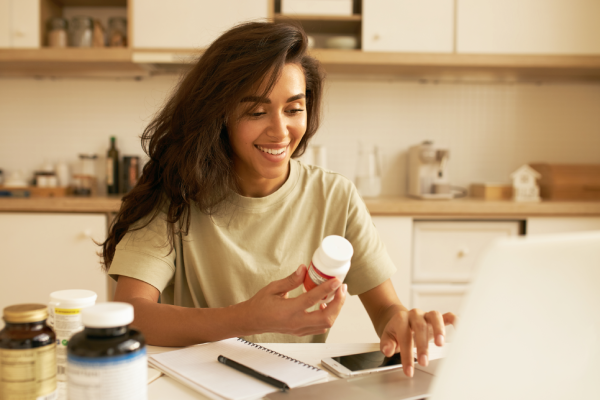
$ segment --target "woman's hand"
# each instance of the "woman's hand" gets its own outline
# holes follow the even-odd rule
[[[301,265],[296,272],[286,278],[272,282],[258,292],[255,296],[243,303],[245,318],[250,329],[254,333],[275,332],[300,336],[322,334],[331,328],[340,311],[345,299],[348,287],[338,279],[334,278],[295,298],[289,299],[288,292],[300,286],[303,282],[307,271],[306,266]],[[335,297],[327,306],[311,312],[306,311],[335,291]]]
[[[383,331],[380,342],[380,349],[386,356],[390,357],[395,353],[400,352],[402,356],[402,363],[404,372],[407,376],[412,377],[414,372],[412,350],[415,346],[417,350],[417,359],[419,364],[426,367],[428,363],[428,346],[429,340],[434,339],[436,346],[443,346],[445,341],[445,325],[454,324],[456,318],[453,313],[442,314],[437,311],[424,312],[418,309],[413,309],[409,311],[403,310],[398,310],[392,314]]]

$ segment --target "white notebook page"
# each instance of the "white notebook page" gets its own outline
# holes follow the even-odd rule
[[[255,347],[250,343],[237,338],[233,338],[222,341],[194,346],[183,349],[151,356],[150,361],[151,365],[161,370],[179,381],[205,393],[202,388],[225,398],[238,400],[255,398],[259,398],[278,389],[255,378],[251,377],[217,361],[219,354],[224,356],[288,384],[292,388],[327,378],[328,373],[319,369],[285,358],[266,349]]]

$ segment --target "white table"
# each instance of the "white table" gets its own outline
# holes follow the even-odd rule
[[[320,362],[322,358],[340,356],[350,354],[379,350],[379,343],[359,343],[353,344],[337,343],[325,344],[272,343],[262,344],[263,346],[301,361],[318,367],[324,369]],[[162,376],[149,384],[148,389],[148,400],[188,400],[209,399],[199,393],[194,391],[166,376]],[[443,357],[447,346],[440,349],[432,343],[429,344],[429,357],[431,360]],[[161,353],[178,349],[165,347],[147,346],[148,355]],[[329,372],[329,380],[333,380],[340,379],[333,374]]]

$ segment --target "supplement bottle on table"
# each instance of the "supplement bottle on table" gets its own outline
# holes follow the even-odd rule
[[[46,324],[48,313],[46,305],[40,304],[22,304],[6,307],[3,311],[3,318],[6,324],[0,332],[0,400],[56,400],[57,396],[56,371],[56,353],[55,334]]]
[[[82,309],[82,321],[85,329],[71,337],[67,349],[67,376],[68,398],[72,400],[99,399],[124,400],[145,400],[147,396],[147,360],[144,336],[140,332],[127,326],[134,320],[134,309],[129,303],[109,302]]]
[[[67,400],[66,383],[67,345],[70,338],[76,333],[83,329],[81,314],[81,309],[94,305],[97,297],[95,292],[88,290],[82,290],[75,289],[69,290],[56,291],[50,294],[50,301],[48,305],[48,324],[54,331],[56,335],[57,369],[57,385],[60,400]]]
[[[343,282],[349,270],[353,253],[353,248],[350,242],[341,236],[332,235],[324,238],[321,245],[315,252],[308,268],[308,272],[305,278],[303,288],[305,292],[308,291],[330,279],[336,277]],[[335,294],[331,294],[323,301],[326,303],[330,302],[333,298]]]

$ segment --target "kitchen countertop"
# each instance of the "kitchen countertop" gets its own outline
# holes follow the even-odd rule
[[[573,201],[546,201],[539,203],[516,203],[512,201],[493,201],[470,198],[447,200],[420,200],[397,196],[365,199],[366,204],[372,215],[418,216],[437,217],[459,217],[496,218],[540,216],[600,216],[600,201],[577,202]],[[119,196],[110,197],[94,197],[90,198],[72,197],[50,198],[0,198],[0,211],[25,212],[65,212],[88,213],[113,213],[119,210],[121,200]]]

